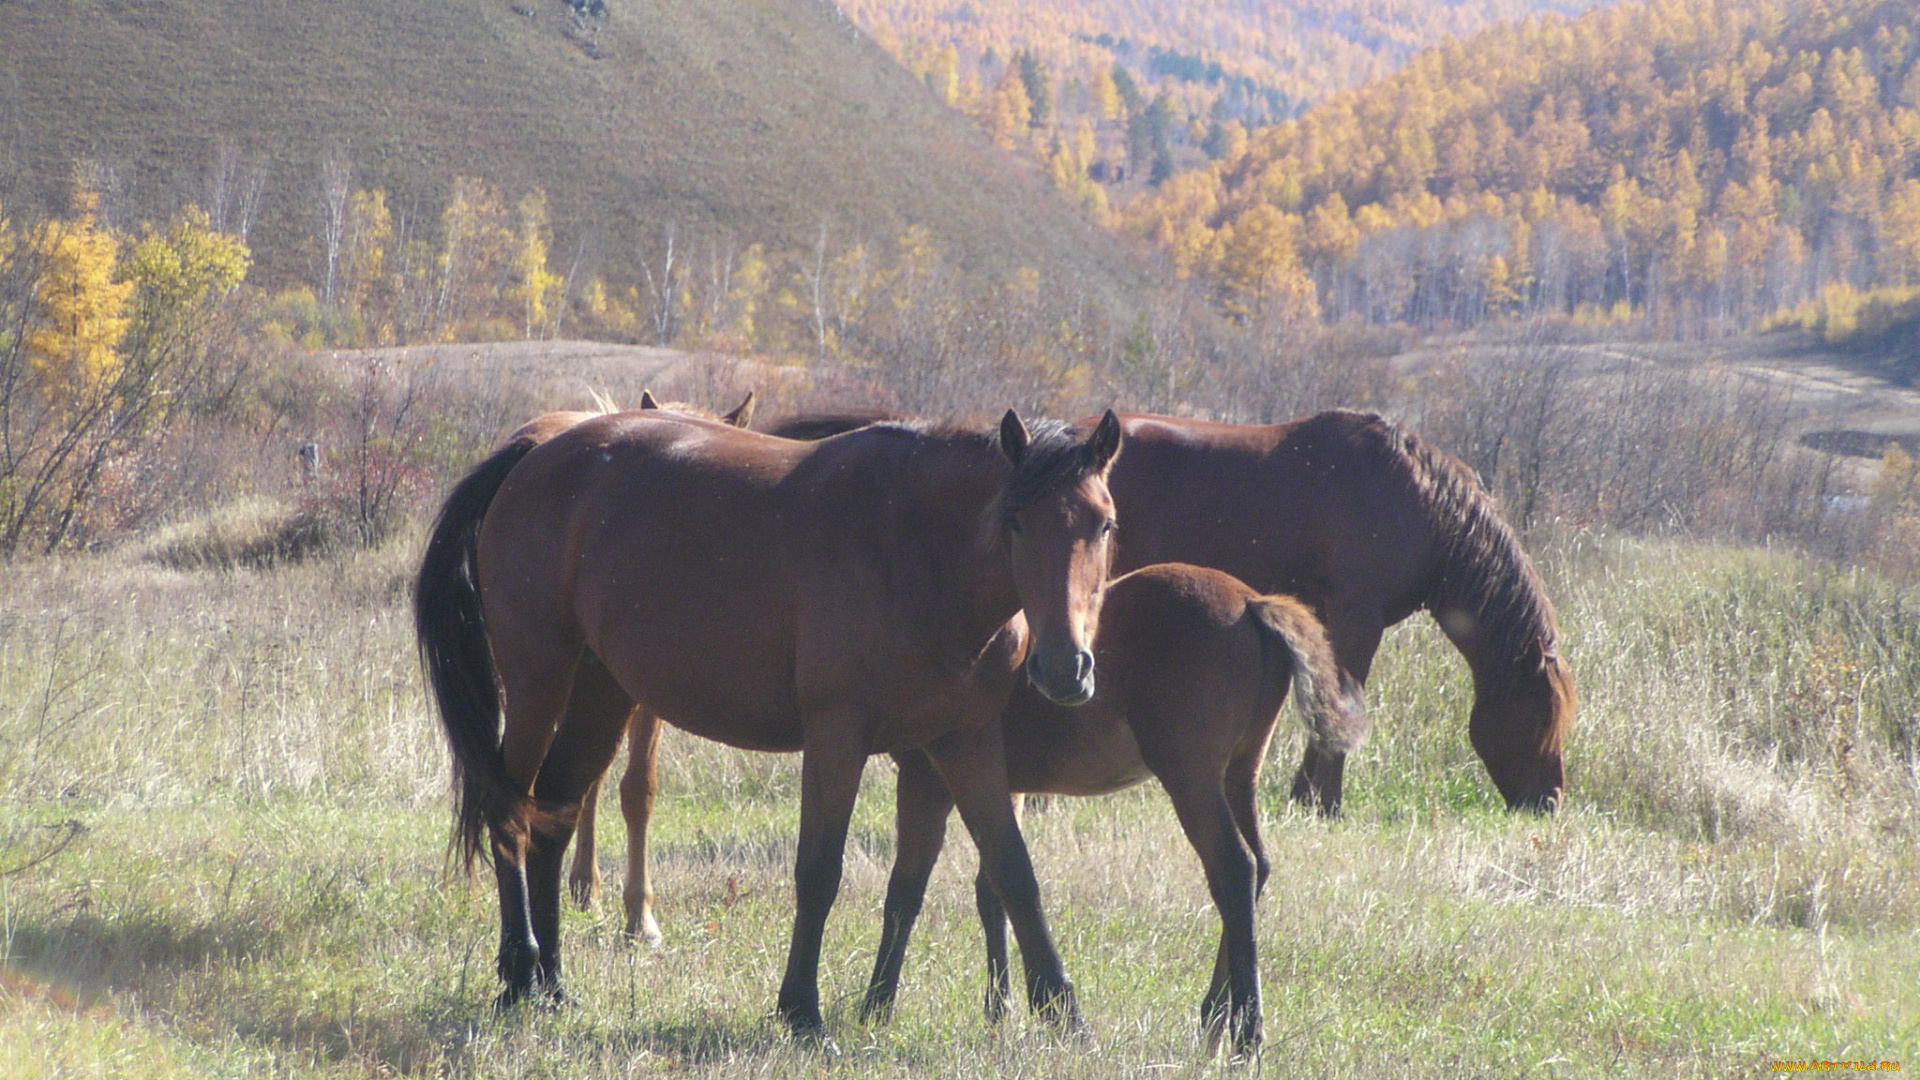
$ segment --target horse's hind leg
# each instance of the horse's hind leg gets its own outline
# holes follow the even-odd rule
[[[562,871],[566,848],[573,835],[578,805],[587,791],[604,775],[625,731],[625,718],[633,707],[632,701],[590,653],[577,667],[565,713],[553,739],[534,787],[535,802],[547,813],[530,834],[526,864],[531,927],[539,948],[537,980],[554,1000],[562,999],[560,932],[562,901]]]
[[[1256,1050],[1263,1036],[1254,918],[1257,873],[1253,856],[1244,843],[1225,794],[1210,777],[1190,777],[1156,770],[1174,803],[1182,828],[1204,865],[1211,895],[1222,920],[1221,952],[1226,962],[1226,1001],[1219,1000],[1218,975],[1202,1006],[1202,1022],[1212,1044],[1230,1030],[1236,1055],[1246,1055]]]
[[[954,801],[925,753],[915,750],[893,754],[898,766],[896,809],[896,854],[883,909],[883,934],[862,1010],[863,1023],[890,1018],[912,929],[920,913],[929,880],[944,845],[946,823]]]
[[[606,778],[605,774],[594,781],[583,797],[576,827],[574,854],[568,878],[569,887],[574,899],[582,910],[591,910],[595,904],[603,881],[597,863],[597,808]],[[628,781],[623,779],[621,787],[624,814],[630,831],[629,848],[630,854],[634,846],[631,835],[635,813],[626,806]],[[636,742],[630,756],[629,774],[642,763],[642,752]],[[628,719],[627,730],[638,739],[641,716],[637,711]],[[648,896],[647,924],[653,928],[649,938],[651,943],[658,944],[657,926],[652,926],[649,891]],[[646,767],[651,776],[653,756],[650,748],[645,755]],[[633,904],[628,900],[629,936],[634,933],[631,915]],[[647,718],[657,739],[658,721]],[[643,811],[640,816],[642,834],[647,814]],[[634,873],[628,869],[629,894]],[[639,844],[644,851],[644,834]],[[651,799],[649,794],[648,807],[650,811]]]
[[[1262,894],[1271,872],[1271,865],[1260,830],[1257,790],[1268,742],[1262,738],[1255,748],[1230,760],[1223,778],[1223,792],[1239,835],[1254,859],[1256,871],[1256,897]]]
[[[583,910],[590,910],[594,907],[601,884],[601,877],[597,864],[597,807],[604,776],[589,787],[582,800],[576,826],[574,852],[568,877],[569,889],[577,905]]]
[[[1255,898],[1256,904],[1270,875],[1271,866],[1260,830],[1257,800],[1257,786],[1273,724],[1270,720],[1256,745],[1250,743],[1228,763],[1224,776],[1223,792],[1238,834],[1253,858],[1255,867]],[[1223,1016],[1230,1001],[1230,957],[1227,937],[1224,933],[1217,952],[1215,966],[1202,1007],[1203,1016]],[[1215,1027],[1211,1032],[1216,1041],[1220,1032]]]
[[[1363,688],[1383,632],[1383,617],[1376,606],[1330,603],[1317,613],[1323,621],[1344,687]],[[1317,806],[1324,817],[1339,816],[1343,796],[1345,752],[1321,748],[1309,741],[1292,785],[1291,798],[1296,804]],[[1352,718],[1357,726],[1350,736],[1356,744],[1365,737],[1364,714]]]
[[[577,654],[550,633],[511,636],[506,630],[517,624],[503,619],[498,622],[492,648],[497,661],[505,716],[500,743],[501,761],[512,791],[532,796],[571,693]],[[499,892],[501,932],[497,969],[505,985],[497,1001],[498,1008],[510,1007],[533,990],[544,959],[528,867],[545,815],[536,807],[521,815],[524,832],[495,830],[493,838],[495,873]]]
[[[620,785],[621,805],[627,833],[627,858],[622,902],[626,915],[625,932],[628,938],[639,938],[656,947],[663,942],[663,935],[654,914],[648,848],[648,831],[658,789],[657,765],[659,740],[663,725],[659,718],[642,709],[636,709],[628,719],[629,763]]]

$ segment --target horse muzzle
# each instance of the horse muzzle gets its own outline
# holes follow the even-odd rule
[[[1064,649],[1044,650],[1037,648],[1029,655],[1026,668],[1029,679],[1037,691],[1055,704],[1072,707],[1087,704],[1095,695],[1094,658],[1089,650],[1071,647]]]

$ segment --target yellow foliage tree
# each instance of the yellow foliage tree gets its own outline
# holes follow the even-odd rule
[[[543,190],[536,189],[522,198],[518,206],[518,240],[514,263],[516,279],[510,289],[510,295],[520,310],[525,337],[531,341],[552,325],[554,310],[560,299],[565,281],[547,267],[550,236],[547,196]]]
[[[370,343],[387,344],[393,341],[396,330],[391,323],[393,299],[398,290],[389,279],[387,268],[389,252],[394,239],[394,229],[384,190],[364,190],[355,191],[350,200],[347,215],[344,260],[346,268],[344,300],[365,325],[365,335]]]
[[[1313,285],[1298,257],[1302,220],[1267,204],[1245,212],[1231,227],[1222,229],[1222,251],[1217,272],[1226,293],[1223,309],[1229,317],[1243,323],[1262,321],[1296,322],[1318,317],[1318,308]]]
[[[222,336],[212,332],[224,304],[246,273],[250,257],[244,244],[211,228],[206,213],[189,208],[165,232],[149,228],[130,246],[100,224],[94,193],[83,187],[69,219],[42,221],[23,244],[0,222],[0,324],[23,327],[17,336],[0,332],[0,521],[0,557],[9,557],[28,545],[47,552],[117,523],[109,476],[172,418],[230,380],[219,377],[229,354],[215,347]]]
[[[71,218],[46,221],[29,242],[42,269],[33,291],[37,312],[25,340],[27,361],[37,372],[42,393],[56,409],[68,408],[113,380],[121,364],[119,347],[130,323],[125,308],[134,283],[115,278],[121,242],[98,221],[98,194],[84,186],[74,196]]]
[[[1006,73],[987,96],[982,104],[981,124],[995,143],[1004,149],[1013,149],[1018,145],[1028,130],[1032,107],[1032,102],[1017,68],[1010,66]]]

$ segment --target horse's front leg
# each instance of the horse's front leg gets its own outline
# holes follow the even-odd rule
[[[985,1015],[990,1023],[998,1023],[1004,1019],[1011,1006],[1010,968],[1007,941],[1008,923],[1006,909],[987,874],[984,862],[976,874],[974,885],[976,907],[985,945],[987,970],[987,985],[984,1004]],[[1012,793],[1012,800],[1017,821],[1021,813],[1022,794]]]
[[[1020,830],[1010,791],[998,719],[978,727],[953,732],[928,745],[927,750],[946,783],[980,853],[981,864],[1009,918],[1023,957],[1030,1006],[1037,1012],[1070,1031],[1085,1031],[1074,990],[1055,946],[1042,911],[1039,886]]]
[[[911,933],[923,904],[928,882],[944,844],[946,822],[954,801],[925,753],[915,750],[893,754],[898,766],[896,810],[896,855],[883,909],[883,934],[861,1013],[863,1022],[890,1018]]]
[[[857,725],[850,722],[812,724],[806,734],[803,753],[800,833],[795,868],[796,911],[788,959],[776,1009],[795,1036],[807,1041],[826,1042],[825,1026],[819,1003],[818,972],[825,923],[840,886],[845,841],[866,757],[866,746]]]

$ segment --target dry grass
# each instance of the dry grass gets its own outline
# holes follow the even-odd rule
[[[1193,1028],[1218,925],[1163,796],[1150,787],[1104,800],[1056,800],[1029,824],[1051,917],[1099,1038],[1097,1048],[1063,1046],[1025,1017],[995,1035],[978,1018],[981,967],[970,894],[971,852],[958,834],[934,884],[894,1025],[868,1030],[855,1020],[890,853],[890,765],[870,768],[821,975],[838,1058],[795,1050],[768,1017],[788,934],[798,775],[794,758],[745,754],[669,732],[656,839],[664,950],[627,948],[611,907],[568,918],[571,1009],[492,1018],[492,888],[445,876],[446,762],[414,674],[404,596],[409,544],[346,559],[246,572],[176,572],[121,556],[0,567],[0,873],[37,855],[74,819],[90,831],[57,857],[0,879],[0,1076],[236,1076],[1079,1076],[1211,1074]],[[1318,1076],[1748,1076],[1773,1058],[1898,1059],[1920,1043],[1920,830],[1913,746],[1915,597],[1883,583],[1776,554],[1588,538],[1543,547],[1585,703],[1570,762],[1573,805],[1553,821],[1505,815],[1464,742],[1465,668],[1423,621],[1392,631],[1372,688],[1376,736],[1350,770],[1349,818],[1332,826],[1287,809],[1281,788],[1298,742],[1279,748],[1262,798],[1278,870],[1261,907],[1269,1049],[1259,1069]],[[612,875],[618,826],[606,825],[603,846]]]

